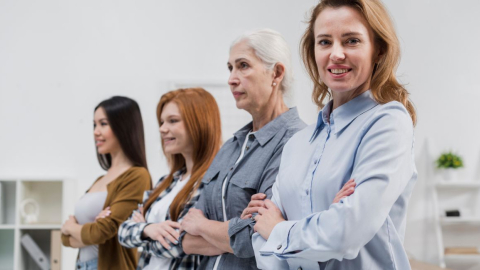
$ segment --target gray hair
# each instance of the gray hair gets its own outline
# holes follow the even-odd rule
[[[267,70],[273,70],[273,69],[277,63],[282,63],[285,67],[285,72],[284,77],[280,85],[280,89],[284,94],[290,91],[293,83],[293,73],[290,49],[282,35],[276,31],[269,29],[261,29],[249,32],[243,34],[234,41],[231,46],[230,49],[237,44],[243,41],[246,41],[247,45],[254,50],[255,54],[264,64]]]

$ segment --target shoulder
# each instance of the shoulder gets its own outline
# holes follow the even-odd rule
[[[131,184],[135,183],[139,185],[139,188],[144,188],[144,184],[150,184],[151,182],[151,178],[149,173],[147,169],[143,167],[136,167],[136,166],[127,170],[127,172],[122,175],[118,180],[122,180],[117,184],[121,185],[122,184],[126,185],[127,184]]]
[[[401,129],[407,131],[413,131],[413,123],[410,115],[405,107],[400,102],[392,101],[384,104],[380,104],[373,109],[371,114],[369,120],[371,126],[379,125],[396,129]]]

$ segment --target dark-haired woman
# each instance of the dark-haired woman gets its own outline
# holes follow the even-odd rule
[[[102,102],[94,109],[94,136],[99,164],[108,172],[103,176],[99,177],[85,194],[80,198],[75,207],[75,215],[69,217],[62,227],[62,239],[63,245],[79,249],[76,269],[91,270],[97,269],[101,270],[114,269],[118,270],[129,269],[134,269],[137,263],[136,250],[124,248],[117,241],[117,231],[121,223],[126,220],[133,210],[137,208],[142,199],[143,192],[151,187],[151,179],[147,169],[142,118],[138,104],[132,99],[116,96]],[[96,219],[98,214],[108,207],[109,215],[101,219]]]
[[[119,231],[119,241],[123,246],[132,248],[143,247],[143,251],[137,269],[152,270],[183,269],[198,269],[201,256],[191,255],[186,255],[178,243],[180,223],[188,211],[198,200],[203,188],[201,180],[214,158],[221,145],[221,127],[219,110],[216,102],[212,95],[203,89],[199,88],[173,90],[163,95],[157,107],[157,116],[160,129],[163,150],[169,161],[170,173],[159,180],[154,190],[146,192],[144,199],[144,214],[135,211],[131,218],[122,224]],[[221,250],[213,250],[214,253],[219,254]]]

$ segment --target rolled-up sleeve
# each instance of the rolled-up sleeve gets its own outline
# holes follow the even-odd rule
[[[314,261],[327,261],[331,259],[339,260],[356,258],[361,248],[369,242],[386,222],[390,222],[389,213],[396,201],[404,191],[415,173],[415,168],[413,160],[413,127],[409,115],[399,110],[390,110],[381,115],[367,131],[356,153],[352,176],[357,184],[354,194],[343,199],[338,203],[332,204],[329,209],[312,214],[300,220],[293,220],[281,222],[275,226],[268,239],[259,250],[260,257],[274,255],[279,259],[302,258]]]
[[[230,245],[234,253],[234,255],[240,258],[250,258],[256,256],[252,244],[252,234],[253,236],[255,222],[250,219],[242,219],[238,217],[235,217],[231,219],[230,218],[228,232],[230,239]],[[281,143],[279,143],[262,175],[262,179],[258,193],[265,193],[268,199],[272,198],[272,186],[274,185],[279,169],[283,148],[286,142],[291,136],[285,136]]]

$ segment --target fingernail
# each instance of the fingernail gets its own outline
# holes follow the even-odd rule
[[[178,244],[178,241],[174,241],[175,244]]]
[[[171,247],[167,248],[170,250],[173,248]]]

